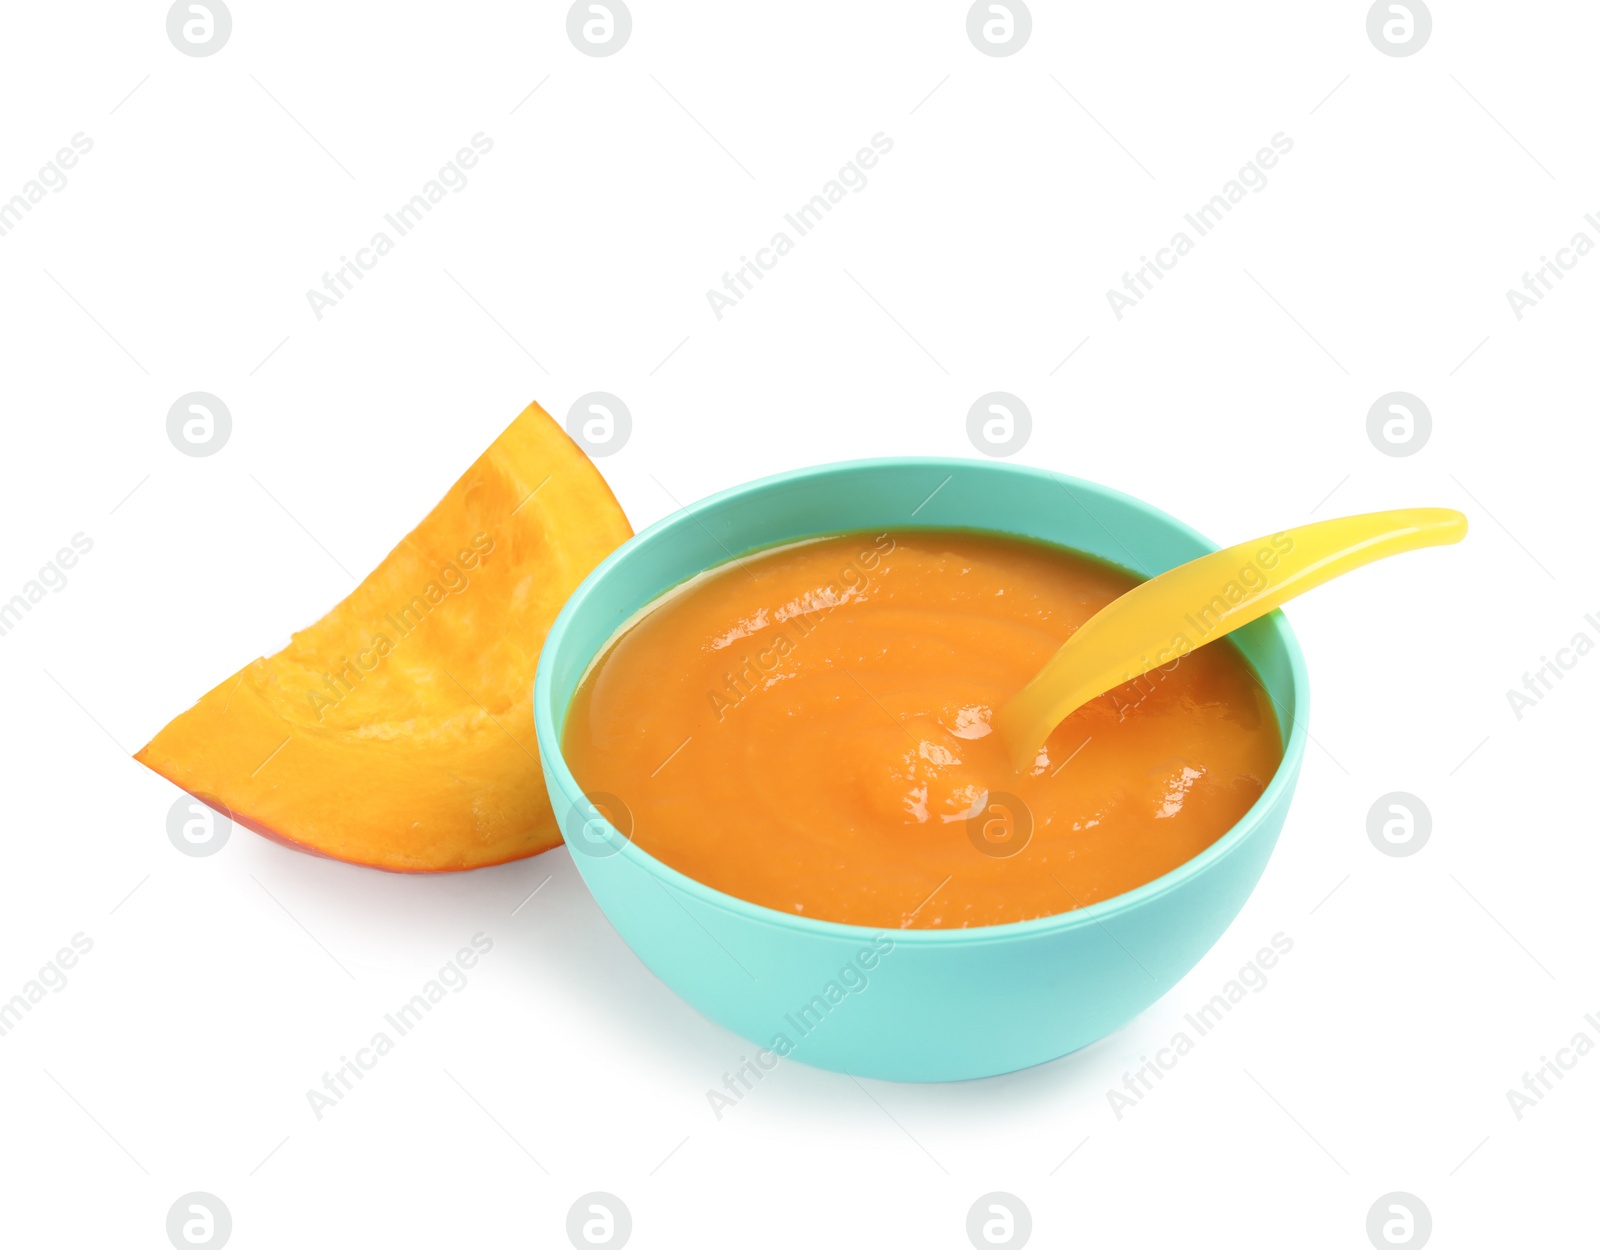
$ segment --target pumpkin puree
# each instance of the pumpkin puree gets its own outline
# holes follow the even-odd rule
[[[815,539],[742,557],[671,591],[618,633],[586,676],[570,706],[563,754],[589,798],[643,849],[682,873],[728,894],[787,913],[873,927],[956,928],[1027,920],[1095,903],[1149,882],[1203,851],[1239,820],[1262,793],[1282,757],[1282,737],[1272,706],[1241,653],[1224,639],[1093,700],[1057,727],[1025,775],[1013,771],[989,719],[1084,621],[1139,580],[1123,570],[1062,548],[975,532],[916,530]]]

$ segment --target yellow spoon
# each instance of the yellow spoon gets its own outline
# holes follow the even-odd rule
[[[998,709],[992,719],[1019,773],[1031,767],[1044,740],[1061,721],[1086,702],[1153,669],[1171,664],[1190,652],[1266,614],[1288,600],[1364,564],[1416,548],[1457,543],[1466,535],[1467,518],[1453,509],[1413,508],[1362,514],[1314,523],[1246,542],[1201,557],[1145,581],[1107,605],[1081,626],[1023,689]]]

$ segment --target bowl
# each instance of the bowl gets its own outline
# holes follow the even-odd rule
[[[544,642],[533,693],[538,749],[549,796],[580,874],[611,924],[652,972],[698,1011],[751,1042],[750,1062],[765,1070],[784,1058],[857,1075],[904,1081],[947,1081],[999,1074],[1052,1060],[1109,1035],[1166,993],[1217,942],[1259,880],[1285,819],[1305,748],[1308,684],[1301,651],[1280,611],[1231,635],[1275,704],[1285,734],[1283,762],[1259,799],[1233,827],[1201,854],[1137,889],[1083,908],[1029,921],[957,930],[879,930],[786,914],[733,897],[679,873],[636,846],[585,796],[561,755],[561,733],[574,691],[594,658],[636,612],[683,581],[734,557],[777,544],[839,532],[955,528],[1031,538],[1085,552],[1147,577],[1216,549],[1216,545],[1162,511],[1110,488],[1034,468],[961,459],[897,458],[818,466],[752,482],[685,507],[631,539],[598,566],[570,597]]]

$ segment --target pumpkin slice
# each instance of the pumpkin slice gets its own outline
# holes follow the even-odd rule
[[[597,563],[632,534],[627,518],[594,465],[545,411],[533,403],[504,431],[429,514],[349,596],[277,654],[251,662],[162,729],[134,758],[256,832],[337,859],[399,871],[448,871],[486,866],[536,854],[561,841],[538,763],[530,694],[542,642],[565,600]]]

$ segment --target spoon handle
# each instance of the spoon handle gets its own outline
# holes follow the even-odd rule
[[[1415,548],[1458,543],[1468,530],[1465,516],[1452,509],[1416,508],[1369,513],[1318,522],[1244,542],[1201,557],[1149,579],[1114,600],[1083,624],[1020,692],[996,710],[993,720],[1020,772],[1032,764],[1043,741],[1066,716],[1091,699],[1156,668],[1171,665],[1190,652],[1266,614],[1292,598],[1360,566]]]

